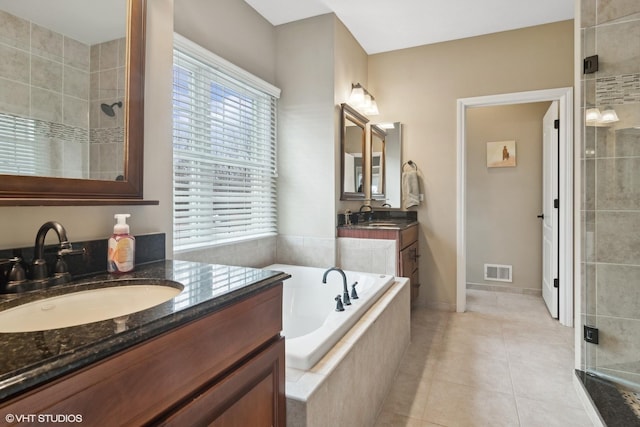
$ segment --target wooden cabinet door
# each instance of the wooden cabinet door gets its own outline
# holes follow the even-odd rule
[[[209,388],[204,390],[159,423],[164,426],[185,426],[189,425],[227,427],[265,427],[278,426],[282,427],[286,426],[284,380],[285,369],[284,338],[281,338]]]
[[[400,261],[401,259],[400,268],[400,276],[405,277],[410,277],[414,271],[418,269],[418,242],[416,241],[404,249],[400,253]]]

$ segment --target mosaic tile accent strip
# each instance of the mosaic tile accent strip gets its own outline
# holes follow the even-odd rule
[[[96,128],[90,130],[90,141],[93,145],[93,143],[124,143],[124,127],[113,127],[111,128]]]
[[[625,104],[640,103],[640,72],[633,74],[627,74],[600,78],[596,79],[596,101],[597,105],[618,105]]]
[[[9,114],[0,113],[0,129],[4,138],[26,141],[49,140],[60,140],[80,143],[84,143],[88,141],[88,130],[83,128],[31,118],[27,118]]]

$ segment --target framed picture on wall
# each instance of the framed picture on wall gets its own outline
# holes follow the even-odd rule
[[[487,142],[487,167],[491,168],[512,167],[516,166],[516,141],[498,141],[496,142]]]

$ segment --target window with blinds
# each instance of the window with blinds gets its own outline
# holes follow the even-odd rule
[[[279,90],[178,35],[174,35],[173,115],[174,249],[180,251],[277,234],[276,202],[276,106]]]

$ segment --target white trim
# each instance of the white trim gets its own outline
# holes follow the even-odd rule
[[[464,312],[466,308],[466,148],[466,108],[552,101],[559,100],[560,134],[560,157],[561,172],[559,178],[559,192],[560,208],[559,219],[560,231],[559,248],[561,269],[559,278],[561,283],[559,295],[560,313],[559,321],[563,325],[571,327],[574,322],[574,307],[573,302],[574,283],[573,242],[574,230],[573,218],[574,206],[573,175],[574,171],[573,144],[574,119],[573,112],[573,87],[560,88],[457,99],[457,208],[456,212],[457,224],[457,287],[456,308],[457,312]]]
[[[174,46],[178,46],[181,50],[196,58],[203,60],[207,63],[213,63],[221,69],[227,74],[232,76],[257,88],[276,98],[280,98],[281,90],[275,86],[269,83],[241,68],[181,35],[174,32]]]

